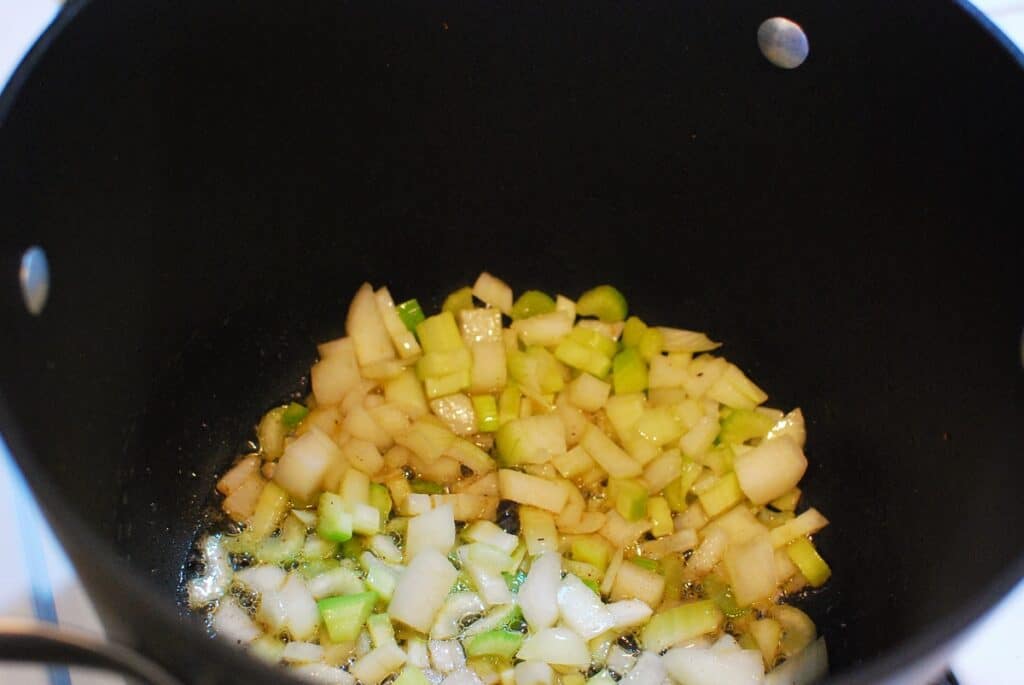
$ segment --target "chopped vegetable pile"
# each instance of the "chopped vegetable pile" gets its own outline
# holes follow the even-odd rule
[[[810,538],[828,523],[814,507],[801,510],[799,482],[807,467],[803,414],[765,408],[766,394],[736,366],[712,352],[720,346],[702,333],[650,325],[628,314],[626,300],[614,286],[600,285],[574,300],[530,290],[515,298],[509,285],[484,272],[473,285],[450,294],[440,313],[428,317],[415,299],[396,304],[387,288],[360,287],[347,313],[347,337],[320,344],[307,400],[271,409],[258,424],[258,452],[240,457],[218,482],[223,511],[237,524],[237,533],[207,533],[197,543],[202,568],[186,585],[190,606],[209,615],[213,632],[247,647],[251,653],[316,682],[411,685],[610,685],[614,683],[699,685],[810,684],[827,672],[826,646],[808,615],[782,600],[808,587],[822,586],[832,573]]]

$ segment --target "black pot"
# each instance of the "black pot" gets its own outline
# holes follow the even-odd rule
[[[807,495],[833,522],[818,539],[835,577],[808,605],[829,644],[834,683],[868,683],[933,674],[946,646],[1024,573],[1024,461],[1024,375],[1021,371],[1024,71],[1020,59],[961,3],[821,2],[480,3],[235,0],[69,2],[0,99],[0,206],[3,210],[0,363],[0,427],[116,639],[137,647],[190,682],[280,682],[280,676],[215,640],[183,615],[178,590],[191,539],[203,522],[213,483],[270,404],[304,389],[316,342],[341,334],[348,298],[364,278],[429,304],[486,268],[515,285],[577,294],[596,282],[615,282],[641,317],[707,331],[785,407],[801,406],[809,420]],[[793,71],[772,66],[757,49],[756,29],[774,14],[797,20],[810,39],[810,57]],[[14,276],[26,247],[43,246],[53,271],[49,303],[38,317],[27,314]]]

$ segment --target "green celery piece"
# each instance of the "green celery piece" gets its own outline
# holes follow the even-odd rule
[[[425,354],[440,352],[449,352],[460,349],[465,346],[452,311],[444,311],[439,314],[427,318],[418,324],[416,328],[416,333]]]
[[[499,396],[498,405],[499,424],[503,426],[510,421],[519,418],[521,402],[522,397],[517,384],[512,382],[504,388]]]
[[[498,407],[495,397],[491,395],[478,395],[472,397],[472,403],[476,419],[476,427],[479,432],[495,432],[500,426]]]
[[[524,571],[520,570],[515,573],[515,574],[504,572],[502,574],[506,581],[507,586],[512,593],[518,593],[519,589],[524,581],[526,580],[527,575]]]
[[[763,438],[774,425],[774,420],[770,417],[755,410],[743,409],[732,409],[721,419],[719,436],[715,440],[720,444],[741,444],[756,438]]]
[[[541,392],[547,394],[558,392],[564,388],[564,379],[557,360],[548,350],[540,346],[532,346],[526,349],[526,354],[532,359],[536,361],[538,387]]]
[[[616,479],[614,487],[615,493],[615,507],[617,512],[628,521],[636,521],[644,517],[647,512],[648,495],[646,486],[636,480],[620,480]],[[610,484],[609,490],[613,489]]]
[[[415,666],[410,665],[406,665],[392,685],[432,685],[431,681],[423,674],[422,670]]]
[[[593,591],[599,597],[601,596],[601,592],[600,587],[594,580],[581,578],[581,582]]]
[[[421,494],[445,494],[445,487],[442,485],[434,482],[421,479],[413,479],[409,481],[410,487],[414,493]]]
[[[282,423],[289,428],[295,428],[309,413],[309,409],[301,404],[292,401],[284,410],[281,416]]]
[[[584,293],[577,301],[577,315],[586,317],[594,316],[605,322],[614,322],[626,320],[628,308],[624,295],[612,285],[600,285]]]
[[[714,575],[708,575],[700,583],[706,598],[714,601],[724,615],[730,618],[737,618],[749,612],[749,608],[740,607],[737,603],[730,586],[721,579]]]
[[[648,326],[640,319],[635,316],[630,316],[626,321],[622,332],[621,339],[623,346],[628,347],[635,347],[639,345],[645,332],[649,330]]]
[[[396,305],[396,310],[401,321],[410,332],[416,333],[416,326],[425,319],[424,311],[417,299],[411,299]]]
[[[333,642],[343,642],[352,641],[357,638],[378,600],[378,596],[374,591],[356,594],[330,597],[319,600],[317,604],[321,617]]]
[[[554,355],[556,359],[571,367],[591,374],[599,379],[603,379],[608,375],[612,365],[610,357],[604,355],[600,352],[572,338],[570,334],[557,345]]]
[[[684,457],[681,476],[673,481],[663,489],[663,494],[668,502],[671,510],[678,513],[687,510],[687,496],[693,484],[700,475],[703,469],[702,465]]]
[[[570,332],[567,338],[584,346],[598,352],[603,356],[610,358],[613,357],[618,349],[618,343],[614,340],[595,330],[586,327],[576,326]]]
[[[510,659],[514,657],[522,645],[524,638],[522,633],[504,629],[499,629],[473,635],[464,641],[465,654],[470,657],[489,655],[498,656]]]
[[[825,583],[831,575],[831,570],[827,563],[820,555],[811,541],[806,537],[801,537],[788,545],[786,549],[787,554],[813,587],[819,587]]]
[[[386,523],[392,511],[393,503],[390,493],[387,487],[378,483],[371,483],[369,491],[369,505],[376,507],[381,514],[381,521]]]
[[[529,318],[536,315],[548,313],[554,311],[556,307],[555,301],[550,296],[543,292],[535,290],[528,290],[521,295],[515,302],[512,309],[511,318],[515,320]]]
[[[648,371],[646,363],[638,351],[634,348],[626,348],[617,354],[613,360],[613,385],[616,394],[627,394],[641,392],[647,389],[648,381]]]
[[[576,537],[572,542],[570,554],[573,560],[583,562],[591,565],[603,572],[608,566],[612,551],[609,543],[598,535]]]
[[[326,492],[321,494],[318,504],[318,523],[317,530],[319,537],[336,542],[345,542],[352,538],[352,528],[353,520],[351,515],[347,510],[344,502],[340,496],[334,493]]]
[[[455,291],[448,295],[442,306],[442,311],[448,311],[456,313],[462,310],[473,308],[472,287],[466,286]]]
[[[629,559],[632,563],[646,570],[661,574],[661,565],[655,560],[642,557],[636,557]]]
[[[660,354],[664,346],[664,336],[661,331],[655,328],[649,328],[642,336],[636,348],[645,361],[650,362],[651,359]]]
[[[343,558],[358,560],[365,548],[362,539],[359,537],[353,537],[341,544],[340,553]]]
[[[285,520],[279,535],[268,538],[262,541],[257,548],[256,553],[257,560],[264,563],[283,564],[295,561],[300,555],[306,536],[306,528],[295,516],[288,516]]]
[[[641,639],[645,649],[652,651],[659,652],[676,644],[718,631],[725,617],[713,600],[700,600],[682,604],[670,609],[655,614],[641,631]]]

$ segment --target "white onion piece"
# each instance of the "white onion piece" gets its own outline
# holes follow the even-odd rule
[[[561,579],[561,556],[556,552],[548,551],[534,559],[526,580],[522,583],[518,595],[519,603],[524,616],[531,629],[538,630],[552,626],[558,619],[558,591]]]
[[[619,682],[625,685],[654,685],[662,683],[669,675],[659,656],[655,652],[645,651],[641,655],[632,669]]]
[[[426,641],[418,637],[411,637],[406,642],[407,663],[418,668],[423,669],[429,668],[430,664],[429,659],[429,655]]]
[[[450,505],[442,505],[409,520],[406,536],[406,558],[412,560],[423,550],[430,548],[438,551],[443,555],[448,555],[455,543],[455,532],[454,511]]]
[[[390,536],[386,535],[373,535],[369,542],[369,546],[370,550],[384,561],[393,564],[401,564],[403,555],[401,550]]]
[[[479,520],[466,528],[461,535],[471,542],[478,542],[487,544],[498,549],[506,554],[511,554],[519,544],[519,538],[506,532],[493,522],[486,520]]]
[[[441,685],[484,685],[483,682],[474,671],[466,668],[462,668],[448,675],[443,681]]]
[[[650,606],[640,600],[630,599],[611,603],[605,606],[615,620],[614,628],[617,630],[642,625],[650,618],[653,612]]]
[[[274,471],[274,481],[291,496],[300,502],[309,502],[320,489],[324,476],[332,465],[342,458],[340,450],[332,439],[315,426],[297,438],[287,446]]]
[[[250,591],[262,594],[266,592],[279,590],[286,579],[286,572],[276,565],[266,564],[262,564],[242,569],[235,573],[235,579],[241,583]]]
[[[734,469],[744,494],[755,504],[764,504],[786,493],[796,486],[806,471],[808,462],[799,444],[790,436],[784,435],[774,439],[765,441],[755,448],[736,457],[734,463]]]
[[[417,554],[399,580],[388,608],[388,612],[392,618],[422,633],[428,632],[450,589],[457,579],[458,573],[445,556],[435,549],[427,548]]]
[[[286,644],[281,655],[281,660],[291,663],[307,663],[318,662],[322,660],[324,655],[323,649],[320,645],[307,642],[297,641],[291,641]]]
[[[342,566],[319,574],[307,582],[309,589],[315,599],[321,599],[325,597],[362,593],[365,589],[365,584],[356,572],[348,567]]]
[[[260,629],[251,619],[234,598],[230,597],[221,601],[213,618],[212,625],[216,634],[239,644],[249,643],[257,639],[263,633]]]
[[[552,685],[554,682],[554,673],[552,668],[546,663],[538,661],[523,661],[515,666],[514,671],[514,682],[518,685]]]
[[[565,623],[584,639],[589,640],[612,628],[615,624],[615,618],[607,609],[601,599],[575,575],[569,573],[562,582],[557,594],[557,602],[560,614]]]
[[[481,596],[488,606],[502,605],[512,603],[514,599],[503,576],[498,572],[493,571],[480,564],[471,562],[464,565],[464,569],[467,573]]]
[[[346,331],[353,341],[360,366],[365,366],[395,358],[395,349],[379,310],[376,297],[370,284],[364,283],[357,292],[350,305],[346,321]]]
[[[287,625],[288,615],[279,590],[267,590],[262,594],[259,608],[257,614],[258,620],[267,627],[269,633],[276,634],[284,630]]]
[[[377,685],[391,674],[400,668],[406,662],[406,653],[393,642],[388,642],[373,650],[355,662],[351,668],[351,674],[364,685]]]
[[[279,597],[285,612],[287,626],[293,639],[301,641],[310,638],[315,634],[320,622],[319,612],[315,601],[301,576],[296,573],[291,573],[287,578],[279,593]]]
[[[806,441],[806,429],[804,417],[800,408],[796,408],[784,416],[777,422],[773,426],[765,436],[765,440],[771,440],[784,435],[789,435],[802,449],[805,445]]]
[[[466,616],[482,613],[486,607],[480,596],[472,592],[457,592],[448,596],[445,601],[435,620],[430,632],[430,636],[435,639],[445,639],[455,637],[461,631],[461,622]]]
[[[448,674],[464,667],[466,662],[464,651],[458,640],[430,640],[428,644],[430,659],[433,668],[441,673]]]
[[[672,677],[678,682],[688,685],[758,685],[763,682],[764,674],[763,660],[759,650],[720,650],[692,647],[671,649],[662,656],[663,663]]]
[[[637,662],[637,657],[633,654],[625,650],[617,644],[613,644],[609,649],[605,659],[607,668],[619,674],[623,674],[631,670]]]
[[[331,683],[339,685],[356,685],[355,678],[347,672],[338,667],[321,664],[305,664],[290,668],[289,672],[311,682],[318,683]]]
[[[200,546],[204,567],[204,574],[188,581],[187,590],[189,605],[193,608],[200,608],[224,596],[232,582],[233,572],[228,552],[222,547],[220,535],[209,535],[202,542]]]
[[[816,682],[825,676],[828,671],[828,661],[827,648],[824,637],[821,637],[768,673],[765,678],[764,685],[809,685]]]
[[[526,638],[517,654],[517,658],[528,661],[541,661],[554,665],[584,667],[589,666],[591,660],[589,650],[585,641],[573,631],[566,628],[545,628]]]

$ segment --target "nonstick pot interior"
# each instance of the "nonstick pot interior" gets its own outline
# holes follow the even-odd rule
[[[596,282],[615,282],[644,319],[709,331],[769,392],[774,406],[801,406],[809,420],[807,499],[833,521],[818,543],[836,573],[808,605],[829,643],[833,671],[845,682],[870,682],[946,641],[1022,572],[1024,501],[1020,496],[1022,413],[1019,192],[1024,185],[1024,85],[1020,65],[956,4],[794,2],[376,3],[181,0],[74,3],[0,105],[0,198],[4,273],[11,276],[25,247],[43,245],[53,270],[50,302],[39,318],[26,314],[11,277],[0,291],[5,332],[0,362],[3,430],[114,631],[199,683],[234,677],[257,683],[259,671],[175,616],[181,572],[217,474],[243,446],[263,409],[305,389],[316,342],[341,335],[348,299],[363,279],[436,306],[445,293],[489,269],[520,289],[538,287],[575,296]],[[811,58],[793,72],[774,68],[759,54],[754,36],[761,20],[780,12],[800,22],[810,37]]]

